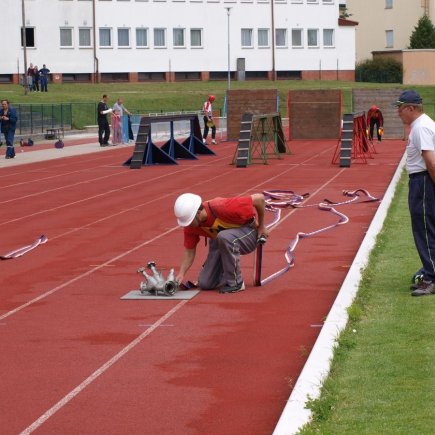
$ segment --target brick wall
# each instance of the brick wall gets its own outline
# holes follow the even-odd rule
[[[352,104],[354,113],[361,112],[367,113],[371,106],[374,105],[378,106],[382,112],[384,119],[384,139],[400,139],[404,138],[404,127],[397,113],[397,109],[391,106],[392,103],[397,100],[403,89],[398,88],[394,89],[353,89],[352,94]]]
[[[338,139],[339,137],[341,122],[341,90],[290,90],[288,96],[289,137],[289,140],[300,139]]]
[[[277,105],[278,89],[268,89],[264,90],[231,90],[227,91],[228,122],[228,140],[238,140],[240,128],[241,116],[246,112],[251,112],[255,114],[262,114],[275,113],[277,110]]]

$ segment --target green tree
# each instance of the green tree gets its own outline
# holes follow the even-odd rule
[[[410,44],[409,48],[412,49],[435,48],[435,28],[432,23],[429,17],[425,15],[419,19],[418,23],[410,37]]]

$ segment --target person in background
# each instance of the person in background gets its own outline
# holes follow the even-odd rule
[[[104,94],[101,101],[98,103],[97,110],[98,134],[98,139],[101,147],[107,146],[109,145],[110,129],[109,123],[107,118],[107,114],[112,113],[113,109],[109,109],[107,104],[108,96]]]
[[[27,85],[30,93],[31,92],[34,90],[34,67],[32,63],[31,62],[27,70]]]
[[[119,97],[115,103],[112,107],[114,111],[116,110],[120,113],[121,121],[121,134],[122,132],[122,126],[124,125],[122,122],[122,118],[125,114],[127,115],[127,119],[128,137],[129,141],[133,141],[134,137],[132,129],[131,118],[132,113],[124,106],[123,102],[123,98]]]
[[[203,108],[204,131],[203,134],[203,143],[206,144],[207,142],[207,138],[210,127],[212,131],[212,139],[211,144],[217,144],[215,139],[216,135],[216,127],[213,120],[212,104],[215,100],[215,95],[209,95],[207,101],[204,103]]]
[[[13,146],[17,119],[17,114],[15,109],[11,107],[7,99],[1,100],[0,119],[0,132],[4,135],[6,144],[6,154],[5,158],[10,159],[15,157],[14,144]]]
[[[113,109],[111,116],[112,139],[113,146],[114,145],[116,145],[121,144],[122,140],[121,116],[120,112],[121,111],[117,109]]]
[[[382,140],[383,129],[384,123],[383,116],[381,111],[376,105],[372,105],[367,114],[367,124],[369,131],[369,138],[372,142],[373,138],[374,128],[376,127],[377,138],[379,142]]]
[[[35,65],[34,70],[34,91],[36,92],[40,92],[40,85],[39,87],[40,81],[40,73],[37,65]]]
[[[415,90],[405,90],[394,104],[398,109],[398,115],[405,126],[409,126],[410,130],[406,152],[406,169],[409,175],[409,185],[408,202],[411,219],[412,231],[415,243],[422,265],[423,276],[421,281],[411,286],[411,296],[422,296],[435,294],[435,123],[423,110],[423,100]]]
[[[43,66],[39,71],[40,76],[41,92],[48,92],[48,81],[50,70],[47,68],[45,64],[43,64]]]
[[[257,246],[257,242],[260,237],[268,238],[268,231],[264,223],[265,205],[265,199],[262,193],[230,198],[216,198],[206,201],[196,194],[186,193],[179,196],[174,205],[174,211],[178,224],[184,229],[184,254],[176,280],[181,283],[194,261],[197,247],[201,236],[208,238],[209,252],[199,276],[198,286],[204,290],[219,288],[219,293],[235,293],[245,289],[240,266],[240,256],[253,252]]]

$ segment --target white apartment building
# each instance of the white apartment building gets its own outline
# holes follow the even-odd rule
[[[351,19],[358,22],[358,26],[356,30],[356,56],[358,62],[367,59],[371,59],[373,51],[396,52],[408,48],[411,35],[419,20],[425,13],[435,24],[435,0],[346,0],[347,7],[348,11],[351,15]]]
[[[340,0],[1,0],[3,11],[0,18],[3,40],[0,61],[0,83],[17,82],[24,69],[24,53],[28,64],[47,65],[54,81],[131,81],[226,80],[229,71],[232,79],[264,79],[283,78],[333,80],[354,80],[355,54],[355,22],[338,18]],[[26,46],[24,49],[22,33],[23,15],[26,32]]]

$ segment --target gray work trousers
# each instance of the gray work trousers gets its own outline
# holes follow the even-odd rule
[[[242,227],[220,231],[216,239],[209,239],[209,253],[200,273],[198,283],[200,288],[204,290],[214,289],[223,285],[233,286],[242,282],[243,280],[240,267],[240,255],[245,255],[254,251],[257,246],[257,230],[250,225]]]

